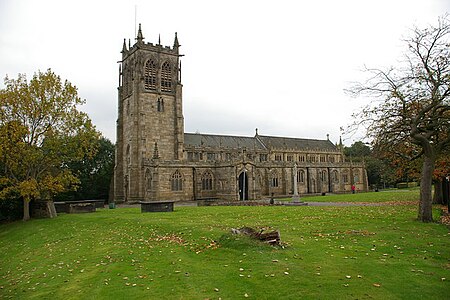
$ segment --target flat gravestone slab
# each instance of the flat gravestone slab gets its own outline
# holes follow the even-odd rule
[[[138,203],[142,204],[141,205],[141,211],[142,213],[147,212],[173,212],[174,202],[176,201],[143,201]]]
[[[69,213],[88,213],[95,212],[96,210],[95,204],[91,203],[75,203],[69,205]]]

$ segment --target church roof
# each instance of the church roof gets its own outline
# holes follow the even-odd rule
[[[184,133],[184,141],[185,145],[197,147],[225,148],[239,148],[256,149],[261,150],[265,149],[263,145],[257,140],[253,137],[234,136],[220,135],[203,134],[197,133]]]
[[[186,146],[197,147],[224,148],[243,148],[259,150],[276,149],[314,150],[329,151],[337,151],[336,147],[330,140],[324,140],[306,139],[257,135],[253,137],[236,136],[193,133],[184,133],[184,142]]]
[[[324,151],[336,151],[337,149],[335,145],[331,141],[327,140],[306,139],[296,138],[279,137],[271,136],[262,136],[258,135],[257,137],[261,140],[261,142],[265,144],[267,148],[290,149],[305,150],[309,149],[310,150],[314,150],[318,149]]]

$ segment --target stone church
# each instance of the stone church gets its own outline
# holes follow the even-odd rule
[[[342,144],[335,145],[328,139],[321,140],[260,135],[257,129],[254,136],[239,136],[184,133],[180,54],[179,49],[180,45],[176,33],[172,48],[161,44],[145,43],[140,24],[135,45],[123,43],[121,63],[119,73],[116,157],[114,179],[114,201],[119,202],[128,202],[162,200],[185,201],[189,200],[218,199],[232,201],[268,198],[272,194],[276,197],[289,196],[293,194],[295,177],[299,194],[336,193],[350,192],[352,184],[361,192],[368,189],[366,170],[363,165],[345,161]],[[297,176],[293,175],[296,164]]]

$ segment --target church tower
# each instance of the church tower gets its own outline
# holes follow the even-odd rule
[[[157,44],[145,43],[140,24],[135,44],[132,46],[124,40],[122,51],[122,58],[119,73],[116,157],[114,180],[114,200],[118,202],[132,202],[144,200],[145,182],[144,165],[150,161],[177,161],[183,159],[184,127],[184,121],[182,111],[182,86],[181,82],[179,44],[176,32],[172,48],[167,46],[162,46],[159,39]]]

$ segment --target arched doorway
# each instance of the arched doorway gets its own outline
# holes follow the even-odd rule
[[[243,171],[239,176],[239,200],[248,200],[248,176],[247,172]]]

